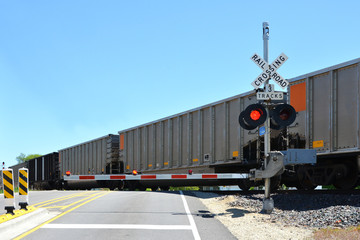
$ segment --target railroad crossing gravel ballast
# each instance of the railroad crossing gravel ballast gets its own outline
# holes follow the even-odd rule
[[[344,194],[325,194],[327,193],[311,195],[307,193],[305,194],[298,193],[294,194],[280,194],[274,193],[272,197],[275,203],[275,209],[270,215],[270,221],[275,222],[282,222],[289,226],[322,228],[333,227],[338,227],[340,228],[360,225],[360,194],[352,194],[348,195]],[[235,201],[229,203],[231,207],[240,207],[260,212],[262,208],[262,204],[263,194],[248,195],[235,195]]]

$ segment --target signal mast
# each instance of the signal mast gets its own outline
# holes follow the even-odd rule
[[[271,152],[271,136],[270,138],[271,129],[279,130],[285,128],[294,122],[296,117],[296,111],[292,106],[283,102],[283,92],[274,92],[274,85],[268,83],[271,78],[283,89],[287,89],[289,83],[277,73],[277,69],[289,58],[283,53],[269,65],[268,60],[268,51],[269,29],[269,24],[265,21],[263,24],[263,38],[264,60],[258,54],[254,54],[251,58],[252,61],[260,67],[264,71],[251,83],[257,91],[257,97],[258,103],[249,105],[245,110],[240,113],[239,122],[241,127],[247,130],[252,130],[264,124],[265,133],[264,134],[264,156],[262,170],[251,170],[254,172],[258,171],[258,176],[272,175],[270,174],[264,174],[265,171],[269,171],[268,165],[271,164],[271,169],[279,155],[284,155],[280,152]],[[263,202],[263,211],[270,214],[274,207],[273,199],[270,196],[270,177],[263,177],[265,185],[265,194]],[[264,88],[259,90],[259,87],[264,83]],[[275,99],[277,103],[271,102]],[[275,174],[282,174],[280,173],[275,172]],[[254,178],[257,179],[256,175]]]

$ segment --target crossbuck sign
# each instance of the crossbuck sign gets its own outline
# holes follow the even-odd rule
[[[269,64],[257,54],[255,53],[250,59],[264,71],[250,84],[256,89],[257,89],[262,86],[265,82],[271,78],[272,79],[283,89],[287,89],[289,82],[282,77],[277,73],[278,68],[289,58],[283,53],[282,53],[270,64]]]

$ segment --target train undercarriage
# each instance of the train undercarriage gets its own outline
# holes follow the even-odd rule
[[[271,181],[271,189],[274,190],[283,185],[287,187],[295,187],[300,190],[312,190],[319,186],[324,186],[333,185],[336,189],[345,190],[352,189],[360,185],[360,152],[353,152],[355,153],[339,154],[318,154],[317,159],[317,163],[313,165],[308,164],[289,166],[286,167],[284,173],[279,176],[273,177]],[[243,149],[244,157],[243,165],[237,165],[237,167],[239,172],[248,172],[252,168],[259,168],[263,163],[263,152],[260,150],[263,149],[263,138],[259,137],[256,141],[249,142]],[[305,140],[302,139],[297,135],[290,136],[288,141],[284,130],[275,138],[271,138],[272,150],[286,150],[288,145],[290,148],[305,149]],[[263,181],[252,181],[243,179],[240,184],[238,184],[241,189],[246,190],[251,189],[249,188],[263,185]],[[217,167],[216,172],[225,172],[230,169],[234,169],[234,166],[227,166],[225,167]]]

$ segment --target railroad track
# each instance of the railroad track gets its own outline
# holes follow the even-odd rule
[[[324,189],[320,189],[318,190],[277,190],[270,193],[273,194],[307,194],[311,195],[324,194],[329,194],[350,195],[360,195],[360,189],[342,190]],[[207,192],[216,193],[220,195],[237,195],[235,194],[242,195],[247,195],[264,194],[264,190],[249,190],[251,191],[231,190],[222,191],[216,190],[207,190],[209,191],[204,191],[202,192]]]

